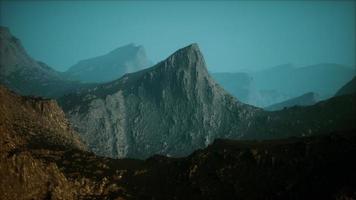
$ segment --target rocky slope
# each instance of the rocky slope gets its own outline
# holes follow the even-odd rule
[[[238,141],[218,139],[206,148],[196,151],[187,157],[173,158],[156,155],[146,160],[120,159],[112,159],[103,157],[84,151],[85,147],[78,139],[68,125],[63,113],[53,100],[17,96],[17,95],[0,86],[0,150],[0,195],[3,200],[20,199],[162,199],[243,199],[249,200],[286,199],[356,199],[356,161],[354,156],[356,152],[356,129],[310,137],[263,141]]]
[[[351,94],[355,94],[356,92],[356,78],[355,76],[352,80],[338,90],[338,92],[334,95],[336,96],[347,95]]]
[[[66,148],[86,149],[84,144],[82,143],[77,134],[71,129],[68,121],[65,117],[65,115],[61,108],[58,106],[55,100],[45,99],[37,97],[28,97],[20,96],[10,91],[4,86],[0,85],[0,106],[1,134],[6,134],[1,137],[3,142],[10,139],[5,137],[12,135],[21,138],[23,145],[30,145],[35,146],[48,145],[54,147],[65,144]]]
[[[117,79],[121,77],[125,74],[135,72],[143,69],[148,67],[152,64],[147,58],[145,50],[143,46],[135,46],[134,44],[130,44],[125,46],[118,48],[108,53],[108,54],[80,61],[69,69],[65,74],[69,77],[74,80],[78,80],[84,82],[106,82],[111,81]]]
[[[356,152],[356,131],[337,132],[320,136],[264,141],[247,141],[217,140],[206,148],[195,152],[188,157],[178,158],[172,158],[161,156],[154,156],[144,161],[127,159],[113,159],[95,156],[94,154],[75,149],[51,149],[49,145],[42,149],[28,147],[4,152],[1,145],[0,180],[0,193],[3,199],[172,199],[244,199],[248,200],[287,199],[323,199],[327,200],[352,199],[356,198],[356,175],[355,171],[356,163],[354,156]],[[13,136],[8,142],[13,142]]]
[[[0,27],[0,83],[23,95],[34,95],[48,97],[57,97],[67,92],[73,91],[80,87],[84,87],[84,85],[77,82],[69,81],[64,78],[62,74],[52,69],[44,63],[36,61],[29,56],[19,40],[11,34],[8,28],[4,27]]]
[[[76,127],[78,131],[94,152],[100,155],[115,157],[128,157],[145,158],[156,153],[175,156],[187,155],[195,149],[204,147],[218,137],[238,138],[241,133],[237,131],[236,126],[242,121],[250,120],[259,109],[241,103],[221,89],[210,76],[207,71],[203,57],[197,45],[193,44],[179,50],[163,61],[151,68],[127,75],[116,81],[101,85],[76,94],[67,95],[59,100],[70,120]]]
[[[295,106],[304,106],[311,105],[315,104],[318,100],[318,96],[316,93],[310,92],[294,98],[269,106],[264,108],[265,110],[274,111]]]
[[[60,109],[55,101],[37,98],[23,97],[17,95],[7,90],[4,86],[0,85],[0,178],[0,193],[1,199],[44,199],[48,197],[48,192],[53,192],[55,196],[58,195],[66,198],[72,195],[71,190],[71,185],[60,171],[56,165],[45,163],[34,158],[28,149],[49,149],[85,150],[87,146],[82,143],[77,134],[70,127],[68,122],[65,118],[64,112]]]

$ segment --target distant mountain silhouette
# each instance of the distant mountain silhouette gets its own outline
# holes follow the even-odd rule
[[[246,73],[230,73],[226,72],[224,73],[211,73],[211,76],[215,79],[217,83],[218,83],[225,88],[224,89],[241,101],[245,103],[250,103],[250,97],[252,92],[253,82],[252,77],[250,76]]]
[[[310,92],[297,97],[293,98],[282,102],[265,107],[266,110],[272,111],[279,110],[290,107],[297,106],[304,106],[311,105],[315,104],[318,100],[318,95],[312,92]]]
[[[257,72],[251,74],[255,83],[257,88],[261,90],[275,90],[280,93],[286,94],[292,97],[296,97],[302,95],[311,91],[319,94],[321,99],[326,99],[332,97],[339,88],[350,80],[355,76],[355,71],[352,69],[341,65],[324,63],[326,64],[320,64],[297,68],[290,65],[283,65]]]
[[[143,46],[136,46],[133,44],[129,44],[118,48],[108,53],[108,54],[80,61],[76,64],[68,69],[68,70],[65,74],[70,78],[74,80],[78,80],[84,82],[94,82],[99,83],[111,81],[119,78],[123,76],[124,74],[138,71],[148,67],[152,64],[148,59],[144,50]]]
[[[33,95],[49,97],[58,97],[68,92],[73,91],[80,87],[85,87],[81,84],[79,82],[69,81],[59,72],[55,71],[44,63],[36,61],[27,54],[19,39],[15,38],[6,27],[0,27],[0,82],[15,91],[23,95]]]
[[[320,99],[326,99],[332,97],[335,92],[355,75],[355,71],[350,68],[335,64],[321,64],[299,68],[297,68],[290,64],[286,64],[266,69],[261,71],[245,73],[213,73],[212,75],[220,85],[235,97],[245,103],[260,107],[265,107],[295,98],[311,91],[318,93]]]

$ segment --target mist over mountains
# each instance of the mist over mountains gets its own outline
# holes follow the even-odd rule
[[[132,43],[125,46],[116,49],[112,51],[105,55],[80,61],[76,64],[70,67],[64,74],[71,79],[76,80],[83,82],[106,82],[114,80],[122,76],[127,73],[130,73],[138,71],[148,67],[153,63],[148,60],[143,46],[136,46]]]
[[[0,122],[1,144],[0,191],[4,199],[49,199],[53,198],[76,199],[225,199],[333,199],[354,198],[356,189],[355,154],[356,107],[355,102],[355,71],[340,65],[323,64],[297,68],[290,66],[281,66],[254,73],[209,73],[206,62],[198,44],[194,43],[179,49],[163,60],[152,66],[142,46],[129,45],[118,48],[108,54],[79,62],[64,73],[55,71],[44,63],[36,61],[28,55],[18,39],[13,36],[7,28],[0,27],[0,109],[1,113]]]

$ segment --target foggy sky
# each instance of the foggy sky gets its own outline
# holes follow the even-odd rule
[[[150,59],[155,62],[162,60],[178,49],[194,42],[198,43],[206,59],[210,71],[238,71],[245,69],[255,70],[286,63],[292,63],[298,66],[320,63],[336,63],[355,66],[355,1],[250,1],[198,1],[194,2],[182,1],[151,1],[147,2],[141,1],[128,2],[122,1],[114,1],[102,2],[96,1],[74,2],[67,1],[7,2],[0,1],[0,24],[9,27],[12,33],[21,40],[24,46],[31,56],[48,64],[55,69],[63,71],[80,60],[104,54],[118,47],[132,42],[144,46]]]

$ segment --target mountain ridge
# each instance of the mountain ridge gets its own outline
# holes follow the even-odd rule
[[[58,97],[66,93],[75,91],[80,88],[89,86],[89,84],[84,84],[74,81],[70,81],[61,73],[54,70],[46,64],[42,62],[34,60],[26,51],[24,47],[22,46],[21,41],[11,34],[10,30],[6,27],[0,27],[0,83],[3,84],[22,95],[32,95],[46,97]]]
[[[292,98],[282,102],[268,106],[263,109],[265,109],[269,111],[274,111],[279,110],[290,107],[297,106],[306,106],[315,104],[318,100],[318,96],[316,93],[312,92],[308,92],[308,93],[302,95],[294,98]]]
[[[60,99],[60,103],[69,118],[96,153],[107,156],[120,157],[132,157],[145,158],[155,153],[179,156],[186,155],[196,148],[204,147],[220,134],[220,138],[229,135],[240,135],[234,129],[234,125],[241,119],[247,119],[260,109],[243,104],[227,93],[211,78],[206,68],[206,64],[197,44],[192,44],[177,51],[164,60],[152,67],[141,71],[125,75],[121,79],[92,88],[77,94],[68,95]],[[105,142],[101,142],[101,137],[106,137]]]

